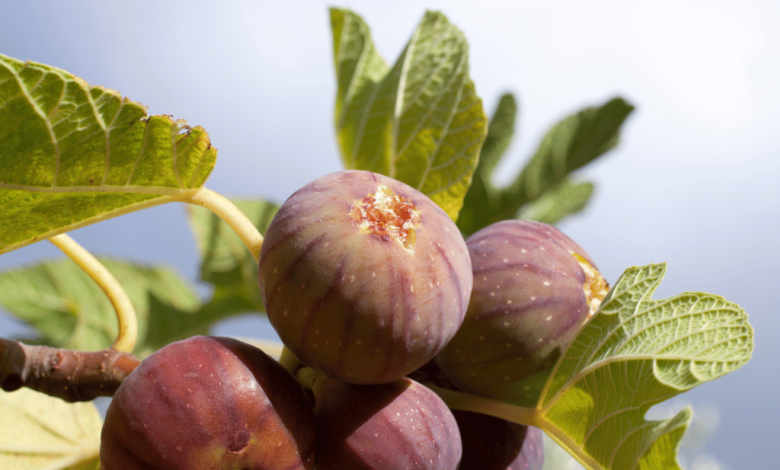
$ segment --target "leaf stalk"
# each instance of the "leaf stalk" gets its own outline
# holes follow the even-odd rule
[[[138,335],[137,318],[132,303],[123,288],[112,274],[88,251],[80,245],[67,234],[60,234],[52,237],[49,240],[85,271],[107,296],[115,310],[118,322],[118,333],[112,348],[120,352],[131,353],[135,346]]]
[[[263,237],[250,219],[231,202],[226,198],[220,194],[207,188],[203,187],[191,195],[189,199],[185,199],[185,202],[202,206],[210,210],[228,224],[242,240],[252,255],[255,261],[259,261],[260,250],[263,242]]]

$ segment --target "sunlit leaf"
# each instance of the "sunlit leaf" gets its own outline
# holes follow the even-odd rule
[[[203,185],[215,164],[216,154],[205,131],[201,127],[190,128],[183,120],[175,121],[169,116],[146,116],[146,107],[103,87],[92,86],[65,71],[42,64],[20,61],[0,55],[0,207],[0,254],[75,228],[126,213],[171,201],[181,200]]]
[[[753,348],[753,331],[744,312],[739,306],[715,295],[700,293],[686,293],[660,300],[651,297],[665,273],[665,264],[629,268],[621,277],[603,303],[601,309],[586,325],[559,361],[538,401],[539,422],[548,434],[590,468],[597,469],[655,468],[677,469],[676,453],[681,437],[691,418],[690,408],[667,420],[647,421],[644,416],[650,407],[703,383],[718,378],[744,365],[750,358]]]
[[[427,11],[393,68],[389,68],[376,51],[366,24],[359,16],[347,10],[331,9],[335,69],[338,84],[335,114],[335,125],[343,162],[347,168],[367,170],[384,174],[404,182],[428,195],[456,220],[471,179],[486,132],[487,120],[469,73],[467,42],[463,34],[440,13]]]
[[[472,183],[467,192],[457,223],[460,230],[465,234],[470,234],[496,221],[496,215],[502,211],[501,205],[502,201],[501,190],[493,185],[493,175],[496,166],[504,155],[513,137],[517,112],[517,105],[516,100],[512,94],[507,93],[502,96],[489,124],[487,135],[482,148],[478,164],[473,176]]]
[[[99,463],[98,458],[102,420],[93,403],[68,403],[41,393],[24,388],[10,393],[0,391],[0,464],[0,468],[18,470],[97,470]]]

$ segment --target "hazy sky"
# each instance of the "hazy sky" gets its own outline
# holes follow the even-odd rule
[[[490,114],[502,92],[513,91],[520,101],[519,126],[501,177],[507,181],[533,151],[546,129],[568,112],[621,95],[638,107],[626,125],[619,148],[578,174],[597,183],[597,192],[586,211],[560,227],[589,252],[610,282],[629,266],[668,261],[668,275],[655,297],[661,298],[688,290],[714,292],[745,307],[756,330],[756,349],[752,361],[740,370],[681,396],[680,402],[709,403],[719,407],[722,423],[708,450],[734,469],[762,469],[776,466],[777,424],[780,412],[775,396],[780,386],[780,326],[775,295],[780,291],[778,235],[780,228],[780,3],[773,1],[554,1],[542,2],[450,2],[347,2],[368,21],[381,54],[393,63],[426,8],[441,10],[465,32],[470,44],[471,75]],[[278,2],[274,6],[253,2],[52,2],[6,2],[0,21],[0,54],[55,65],[96,84],[106,86],[149,106],[150,113],[170,114],[206,128],[219,152],[218,164],[207,186],[226,195],[255,196],[282,201],[301,185],[341,167],[332,132],[334,83],[326,2]],[[195,280],[198,257],[180,205],[170,205],[130,215],[76,231],[73,237],[95,252],[172,265]],[[60,254],[44,242],[1,256],[0,269]],[[0,317],[0,336],[18,332],[20,327]],[[246,324],[221,327],[220,332],[242,332]]]

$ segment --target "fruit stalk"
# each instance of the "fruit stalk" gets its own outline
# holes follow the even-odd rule
[[[439,395],[450,409],[474,412],[491,416],[513,422],[517,424],[528,425],[541,428],[543,426],[539,419],[539,414],[537,409],[527,408],[514,405],[489,398],[474,395],[444,388],[426,382],[424,385]]]

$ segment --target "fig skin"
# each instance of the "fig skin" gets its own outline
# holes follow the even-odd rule
[[[447,214],[425,195],[403,183],[375,173],[353,170],[329,174],[306,185],[291,196],[279,209],[266,233],[259,260],[260,293],[271,323],[284,343],[301,362],[331,377],[351,383],[366,384],[388,383],[405,375],[431,359],[456,334],[465,314],[472,285],[471,263],[465,243],[457,227]],[[354,217],[354,203],[374,194],[382,185],[412,204],[419,213],[419,224],[412,223],[411,250],[390,235],[366,231]]]
[[[459,470],[541,470],[543,466],[544,454],[542,431],[535,427],[518,424],[483,414],[458,410],[453,410],[462,438],[463,454]]]
[[[377,385],[355,385],[324,377],[314,382],[313,390],[316,398],[315,415],[317,433],[316,470],[457,470],[462,454],[461,436],[454,417],[445,403],[431,390],[408,378],[402,378],[390,383]]]
[[[583,249],[556,228],[543,223],[520,220],[507,220],[489,226],[473,234],[467,241],[473,269],[474,286],[465,320],[457,335],[436,357],[436,362],[447,377],[461,390],[530,407],[534,406],[548,376],[564,349],[572,342],[578,331],[606,294],[607,286],[591,259]]]
[[[314,464],[315,430],[312,407],[298,382],[277,362],[255,347],[230,338],[197,336],[168,345],[146,358],[120,386],[108,408],[101,435],[100,461],[103,470],[163,469],[266,470],[312,469]]]

